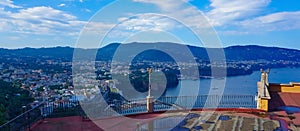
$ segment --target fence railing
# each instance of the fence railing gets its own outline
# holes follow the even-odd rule
[[[155,111],[175,110],[180,109],[193,109],[214,108],[255,108],[257,107],[256,96],[252,95],[201,95],[199,96],[188,96],[166,97],[162,97],[155,99],[154,110]],[[121,115],[126,115],[146,112],[146,99],[143,99],[139,100],[130,100],[125,102],[123,101],[119,101],[107,102],[111,104],[109,104],[114,111]]]
[[[11,120],[0,126],[0,131],[25,131],[30,128],[33,124],[42,119],[48,117],[59,117],[79,115],[81,113],[79,104],[78,100],[74,102],[44,102],[23,113]]]
[[[50,102],[44,103],[44,105],[41,109],[41,114],[43,114],[43,117],[56,117],[73,116],[80,115],[81,111],[80,108],[79,101],[74,101],[70,102],[69,101],[65,102]]]
[[[254,95],[200,95],[198,96],[189,96],[169,97],[162,97],[157,99],[161,101],[170,104],[174,104],[183,108],[189,109],[208,108],[256,108],[256,100]]]
[[[256,108],[256,100],[254,95],[202,95],[198,96],[188,96],[166,97],[162,97],[155,99],[154,106],[154,111],[161,111],[183,109],[191,109],[214,108]],[[4,124],[0,126],[0,131],[13,131],[24,130],[29,129],[31,125],[37,121],[47,117],[53,117],[76,116],[85,116],[84,111],[80,108],[85,105],[82,103],[79,104],[79,101],[74,101],[72,102],[46,102],[39,105],[27,111],[13,119]],[[112,101],[106,102],[108,106],[104,107],[101,105],[96,106],[92,105],[98,113],[102,113],[99,117],[106,117],[135,114],[147,112],[146,99],[134,99],[136,100],[118,101]]]
[[[40,109],[42,106],[43,108],[43,102],[35,107],[25,112],[11,120],[0,126],[0,130],[3,131],[24,131],[28,129],[30,129],[31,125],[35,123],[37,121],[41,119],[42,119],[42,115]]]

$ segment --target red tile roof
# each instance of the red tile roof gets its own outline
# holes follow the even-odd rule
[[[287,106],[291,106],[300,107],[300,93],[296,93],[278,92],[270,92],[271,98],[269,101],[269,111],[275,111],[280,107]],[[294,125],[299,126],[300,126],[300,113],[295,113],[290,116],[296,117],[293,119],[286,120],[293,123]]]
[[[300,93],[294,93],[278,92],[270,92],[271,98],[269,101],[269,110],[272,111],[276,110],[276,108],[283,106],[295,106],[300,107]]]

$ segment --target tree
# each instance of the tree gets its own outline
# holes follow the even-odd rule
[[[0,81],[0,123],[2,123],[2,124],[8,120],[9,120],[15,117],[21,113],[22,113],[22,106],[27,105],[32,102],[35,100],[30,96],[30,92],[26,90],[24,90],[19,87],[13,85],[13,83],[5,82],[1,80]]]

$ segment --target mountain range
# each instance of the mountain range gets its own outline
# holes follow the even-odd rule
[[[40,48],[33,48],[11,49],[6,49],[0,48],[0,56],[4,57],[21,58],[25,57],[28,58],[36,58],[43,59],[41,58],[54,59],[59,59],[63,61],[72,61],[74,51],[78,52],[79,56],[84,56],[87,58],[91,58],[94,54],[92,53],[97,53],[96,58],[100,61],[111,60],[116,50],[121,54],[124,54],[136,51],[137,50],[143,50],[145,47],[150,48],[164,49],[176,53],[174,54],[184,58],[188,57],[187,51],[183,51],[183,48],[188,48],[195,58],[202,61],[209,61],[208,53],[207,52],[208,50],[212,52],[224,51],[226,57],[226,61],[230,62],[245,61],[267,61],[271,62],[278,61],[289,61],[300,62],[300,50],[275,47],[266,47],[254,45],[242,46],[232,46],[224,48],[208,48],[192,46],[179,44],[169,43],[162,43],[135,43],[125,44],[113,43],[99,49],[84,49],[68,47],[62,47]],[[158,52],[152,49],[152,55],[148,58],[157,59],[162,59],[165,57],[161,57],[161,53]],[[118,49],[121,45],[122,45],[122,49]],[[123,57],[128,57],[130,56],[123,55]]]

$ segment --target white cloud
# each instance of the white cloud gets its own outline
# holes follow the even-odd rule
[[[194,8],[185,3],[190,0],[177,1],[171,0],[132,0],[135,2],[140,2],[144,3],[153,4],[157,6],[165,14],[172,17],[176,18],[181,21],[193,27],[198,30],[204,30],[202,29],[211,26],[205,22],[203,15],[205,16],[211,25],[217,29],[219,33],[233,35],[245,35],[265,32],[266,31],[270,31],[293,30],[300,29],[300,11],[290,12],[279,12],[265,15],[265,12],[271,1],[272,0],[233,0],[229,1],[223,0],[210,0],[209,8],[210,10],[203,12],[196,8]]]
[[[233,0],[229,1],[221,0],[211,0],[210,8],[211,6],[212,8],[213,9],[206,13],[206,14],[214,26],[222,26],[226,24],[229,24],[236,21],[243,19],[247,19],[247,18],[255,16],[269,4],[271,0]]]
[[[66,6],[66,4],[62,4],[64,3],[60,4],[59,3],[58,7],[62,7]]]
[[[196,8],[192,7],[185,3],[189,0],[180,1],[168,0],[134,0],[132,1],[154,4],[160,8],[165,14],[171,16],[180,20],[197,29],[201,30],[204,28],[211,27],[211,25],[215,27],[220,27],[224,28],[233,26],[238,27],[236,26],[241,26],[241,21],[247,20],[247,19],[255,17],[259,15],[272,0],[234,0],[230,1],[222,0],[210,0],[210,4],[211,10],[203,12]],[[228,30],[227,30],[227,32],[237,32]],[[209,24],[205,21],[209,20]]]
[[[182,5],[183,1],[179,0],[180,1],[168,0],[133,0],[134,2],[138,2],[147,3],[154,4],[160,7],[162,10],[167,11],[172,11],[177,9]]]
[[[114,26],[114,24],[108,23],[94,22],[90,22],[86,24],[83,30],[83,33],[89,34],[93,34],[97,35],[98,34],[102,34],[107,33],[104,31],[107,31],[113,28]]]
[[[180,0],[176,1],[172,0],[132,0],[135,2],[140,2],[153,4],[159,7],[163,13],[165,15],[176,19],[180,22],[182,22],[197,29],[210,27],[206,21],[207,21],[205,17],[204,16],[203,12],[194,7],[190,6],[191,5],[186,3],[191,0]]]
[[[225,0],[210,0],[211,2],[210,6],[211,10],[204,12],[199,11],[197,8],[191,7],[185,3],[187,0],[182,1],[166,0],[132,0],[135,2],[139,2],[156,5],[166,16],[170,16],[198,29],[202,30],[203,27],[209,27],[205,21],[203,16],[207,16],[208,19],[214,26],[223,28],[220,32],[232,35],[237,34],[248,34],[260,30],[270,31],[279,30],[283,30],[300,29],[300,12],[280,12],[263,16],[259,16],[261,11],[270,3],[270,0],[234,0],[226,3]],[[42,6],[23,9],[19,9],[14,12],[10,12],[1,7],[3,5],[13,8],[20,8],[19,6],[15,6],[11,0],[0,0],[0,26],[0,31],[34,34],[60,35],[78,35],[82,28],[87,22],[85,21],[81,21],[75,16],[66,12],[49,7]],[[114,31],[115,36],[121,37],[130,35],[133,32],[152,30],[171,30],[178,27],[178,23],[165,17],[154,15],[138,15],[137,17],[127,20],[123,17],[118,19],[119,22],[124,21]],[[108,30],[114,27],[114,23],[107,23],[91,22],[85,29],[86,32],[96,34],[103,34]],[[64,4],[59,4],[60,7],[67,6]],[[86,8],[81,11],[91,11]],[[233,30],[225,27],[235,27]],[[83,0],[79,2],[84,2]]]
[[[299,24],[300,18],[300,11],[295,11],[297,12],[279,12],[262,16],[257,17],[252,19],[246,20],[241,22],[242,27],[248,30],[257,31],[261,32],[262,31],[274,31],[291,30],[300,29],[300,22]]]
[[[6,26],[1,26],[5,28],[0,28],[0,31],[13,32],[23,33],[34,34],[40,34],[55,35],[59,34],[66,35],[73,35],[77,33],[78,33],[85,23],[85,22],[77,20],[77,17],[74,16],[65,12],[48,7],[40,6],[42,7],[36,7],[24,9],[22,9],[15,13],[6,11],[4,9],[0,9],[0,13],[2,16],[0,19],[1,23],[0,24]]]
[[[147,14],[142,14],[140,15],[136,15],[138,16],[129,19],[124,17],[118,19],[119,23],[115,25],[111,24],[109,28],[105,28],[105,30],[109,30],[110,31],[108,35],[106,36],[109,38],[121,38],[128,37],[142,31],[156,30],[157,31],[173,29],[175,25],[172,21],[169,20],[160,16],[151,15]],[[102,28],[104,27],[103,25]]]
[[[21,10],[17,13],[13,14],[13,17],[19,19],[32,19],[30,20],[37,19],[51,19],[60,21],[68,20],[72,20],[76,19],[76,17],[72,15],[59,10],[53,9],[52,7],[48,7],[43,6],[39,7],[36,7],[24,9]]]
[[[116,28],[125,29],[129,31],[139,31],[156,30],[168,30],[173,29],[176,25],[176,23],[166,17],[162,16],[148,14],[144,15],[142,14],[130,19],[126,20],[123,18],[118,19],[121,20],[125,20]]]
[[[91,10],[84,8],[86,9],[82,9],[82,11],[90,13],[93,12]]]
[[[15,5],[14,6],[13,1],[9,0],[1,0],[0,2],[0,6],[6,6],[12,8],[21,8],[23,7]]]
[[[276,23],[284,21],[294,21],[299,23],[300,17],[300,11],[296,11],[298,12],[281,12],[275,13],[260,17],[256,18],[257,19],[261,21],[261,22],[265,24],[268,23]]]
[[[83,0],[79,0],[79,2],[83,3],[84,1]]]
[[[218,31],[218,33],[228,35],[247,35],[274,31],[291,30],[300,30],[300,11],[290,12],[280,12],[269,14],[265,14],[270,11],[265,11],[271,0],[234,0],[230,1],[220,0],[211,0],[208,8],[203,12],[196,8],[192,7],[185,3],[189,0],[131,0],[134,2],[139,2],[151,5],[146,7],[153,7],[152,5],[156,5],[157,8],[151,9],[171,17],[171,19],[157,15],[137,15],[136,12],[125,12],[117,21],[122,23],[107,36],[108,41],[121,40],[130,36],[137,32],[153,30],[163,31],[174,30],[181,25],[172,20],[174,18],[209,35],[204,28],[211,26],[204,21],[208,20]],[[83,26],[89,22],[80,20],[74,15],[58,9],[66,5],[64,2],[60,4],[56,5],[57,9],[49,7],[44,6],[28,8],[23,7],[14,4],[12,0],[0,0],[0,32],[16,33],[17,36],[7,37],[7,40],[22,40],[21,35],[28,36],[32,34],[45,35],[50,35],[51,39],[57,37],[63,39],[67,37],[72,39],[77,38]],[[104,35],[115,26],[115,19],[110,19],[110,16],[105,23],[95,22],[89,23],[83,30],[84,35],[96,36],[94,38],[99,38]],[[83,12],[91,12],[91,10],[90,10],[84,8],[77,10]],[[86,43],[93,41],[92,37],[87,37]],[[127,20],[127,16],[131,16],[136,15],[138,16]],[[43,43],[47,43],[43,36],[36,39],[44,39]],[[84,0],[75,0],[78,2],[88,2]],[[15,8],[12,12],[10,8]],[[204,20],[205,16],[209,19]],[[148,8],[144,10],[146,12]]]

